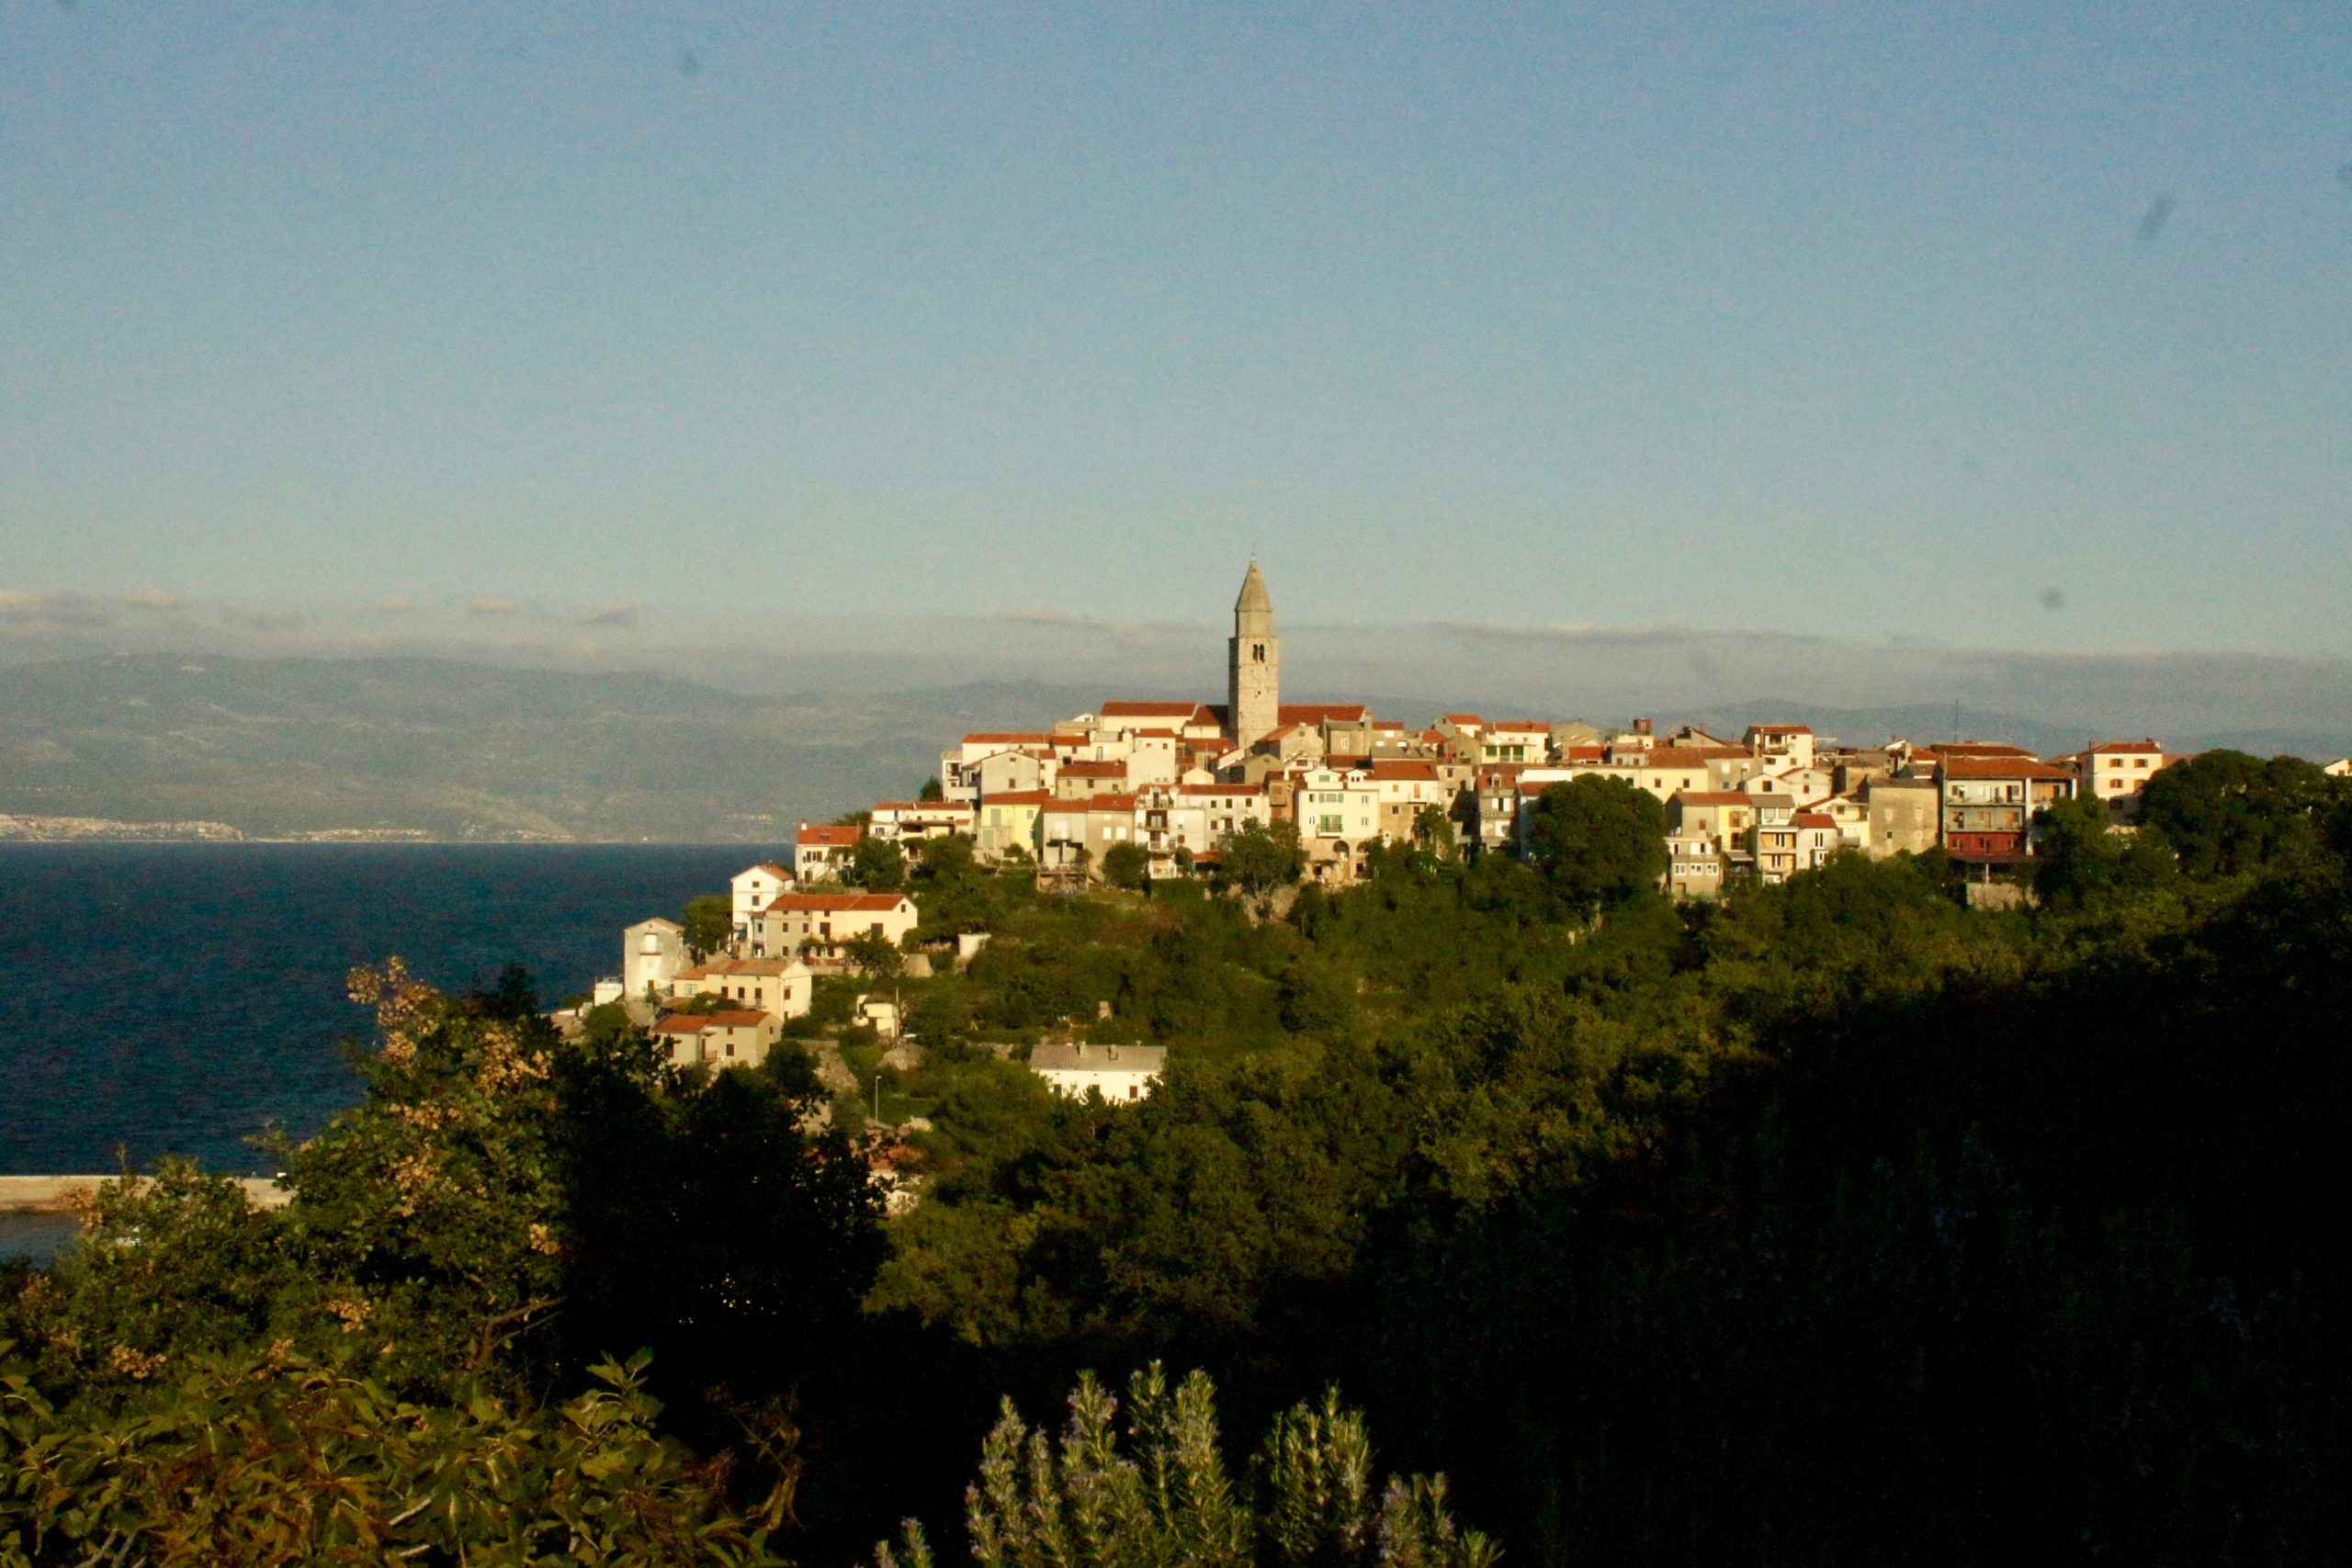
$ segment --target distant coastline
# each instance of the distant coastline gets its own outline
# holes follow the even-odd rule
[[[562,847],[756,844],[771,840],[763,838],[717,839],[596,838],[510,830],[492,830],[454,836],[417,828],[335,828],[279,834],[251,834],[224,822],[208,821],[133,822],[87,817],[49,817],[0,813],[0,845],[96,843],[345,844],[401,844],[424,846],[537,845]]]

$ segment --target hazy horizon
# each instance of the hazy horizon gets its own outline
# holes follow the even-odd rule
[[[1387,698],[1407,718],[1464,703],[1552,718],[1712,714],[1770,719],[1782,707],[1878,712],[1949,706],[2020,720],[2042,734],[2287,737],[2304,750],[2352,751],[2352,667],[2338,660],[2153,650],[2120,655],[1957,647],[1857,627],[1800,633],[1665,626],[1500,626],[1432,621],[1371,626],[1299,624],[1284,618],[1285,692],[1303,699]],[[981,681],[1023,683],[1110,695],[1222,698],[1225,627],[1208,622],[1126,625],[1076,616],[789,615],[745,640],[741,618],[640,612],[622,619],[584,607],[514,604],[495,611],[414,608],[388,618],[280,617],[151,598],[144,602],[87,598],[40,607],[0,603],[0,663],[140,654],[260,659],[416,657],[529,669],[666,674],[762,697],[945,690]]]
[[[1591,626],[1921,642],[2047,658],[2199,650],[2341,661],[2352,649],[2352,11],[2307,6],[1544,11],[1311,5],[1168,11],[850,9],[164,8],[0,2],[0,619],[52,619],[87,603],[199,604],[260,639],[301,619],[352,634],[512,645],[502,618],[536,606],[548,638],[631,659],[628,623],[724,615],[786,626],[810,612],[1213,630],[1252,550],[1291,628],[1442,624],[1507,635]],[[470,635],[401,629],[435,613]]]

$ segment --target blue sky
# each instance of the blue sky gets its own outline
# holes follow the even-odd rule
[[[0,0],[0,594],[155,594],[351,616],[378,603],[639,604],[650,615],[1069,613],[1117,621],[1214,620],[1255,547],[1288,618],[1312,622],[1712,626],[2093,652],[2204,648],[2352,656],[2352,14],[2340,5],[1602,7],[184,5]]]

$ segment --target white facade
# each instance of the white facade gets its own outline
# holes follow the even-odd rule
[[[1148,1097],[1164,1071],[1165,1046],[1078,1044],[1039,1044],[1032,1050],[1030,1067],[1055,1093],[1080,1099],[1095,1090],[1112,1104],[1130,1103]]]
[[[666,919],[655,918],[626,928],[622,982],[626,995],[634,998],[649,994],[666,995],[674,980],[687,964],[682,925]]]
[[[730,927],[733,940],[739,943],[747,941],[752,919],[777,897],[796,886],[792,872],[771,861],[746,869],[730,879],[731,899]]]

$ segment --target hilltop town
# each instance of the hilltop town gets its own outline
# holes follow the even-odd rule
[[[811,1005],[819,977],[967,964],[987,934],[965,931],[939,952],[905,955],[921,917],[905,886],[907,867],[948,855],[1002,872],[1029,872],[1043,891],[1140,886],[1168,879],[1245,880],[1231,861],[1248,847],[1255,877],[1336,887],[1363,879],[1376,856],[1402,846],[1444,857],[1524,856],[1546,792],[1586,777],[1613,780],[1657,802],[1665,855],[1658,886],[1677,900],[1711,899],[1743,883],[1781,884],[1849,852],[1877,860],[1938,851],[1965,883],[1971,905],[2006,907],[2023,900],[2045,810],[2059,800],[2097,801],[2111,831],[2129,834],[2149,780],[2183,759],[2153,739],[2114,739],[2050,758],[1997,739],[1887,740],[1853,746],[1799,724],[1752,722],[1735,739],[1687,727],[1661,734],[1648,717],[1607,729],[1590,722],[1443,713],[1417,725],[1354,703],[1284,703],[1282,641],[1267,580],[1252,559],[1235,604],[1223,701],[1117,698],[1036,730],[969,732],[946,749],[918,798],[885,800],[833,823],[799,823],[789,862],[760,862],[731,879],[723,928],[695,933],[663,917],[628,929],[622,976],[599,984],[596,1001],[624,1000],[644,1013],[678,1064],[755,1064]],[[1110,1085],[1129,1099],[1148,1089],[1135,1061],[1084,1063],[1082,1047],[1052,1077],[1071,1093]],[[886,1039],[900,1032],[896,1006],[876,993],[854,998],[854,1018]]]

